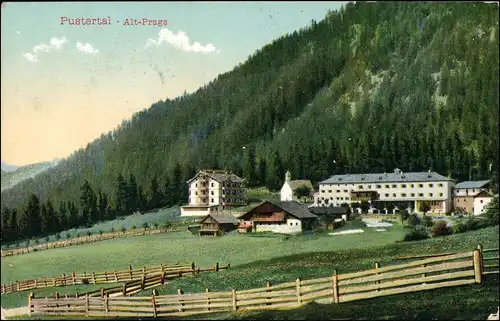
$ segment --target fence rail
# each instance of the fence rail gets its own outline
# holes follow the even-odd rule
[[[59,241],[32,246],[23,248],[4,251],[2,249],[0,252],[2,257],[31,253],[32,252],[75,245],[91,243],[106,240],[123,237],[134,236],[139,236],[156,234],[184,230],[186,227],[175,227],[173,228],[168,228],[150,229],[140,228],[129,231],[124,232],[120,232],[104,233],[101,235],[97,235],[85,236],[63,241]]]
[[[238,291],[234,289],[229,292],[211,292],[207,288],[204,293],[184,294],[180,288],[176,295],[169,295],[145,297],[106,297],[96,298],[90,297],[70,299],[39,299],[29,298],[30,314],[43,315],[113,316],[126,317],[148,317],[185,316],[227,311],[246,310],[287,309],[300,306],[305,303],[319,300],[332,303],[339,303],[396,294],[427,290],[482,282],[482,252],[476,249],[472,252],[460,253],[444,256],[428,258],[424,260],[382,267],[377,262],[374,269],[339,275],[335,270],[332,276],[309,280],[297,279],[293,282],[289,282],[272,286],[268,282],[265,287]]]
[[[145,267],[133,270],[130,264],[128,270],[120,271],[108,271],[96,273],[95,272],[89,273],[84,272],[79,274],[72,272],[67,275],[63,272],[62,276],[54,277],[43,277],[42,279],[18,281],[7,284],[2,284],[1,289],[1,294],[4,294],[41,288],[65,286],[70,285],[93,284],[102,284],[117,283],[126,281],[139,279],[148,274],[166,272],[183,273],[192,272],[195,268],[194,263],[188,264],[186,263],[182,264],[179,263],[175,264],[162,264],[158,266]]]

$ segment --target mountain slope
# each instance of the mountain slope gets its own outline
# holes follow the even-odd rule
[[[1,181],[1,188],[2,192],[7,189],[11,188],[16,185],[28,179],[33,178],[37,175],[43,172],[52,167],[56,166],[57,162],[43,162],[19,167],[12,171],[6,171],[2,170]]]
[[[378,171],[392,171],[395,166],[405,171],[433,170],[460,180],[490,177],[490,169],[498,168],[498,5],[482,3],[398,3],[379,2],[349,4],[338,12],[330,12],[324,20],[276,40],[254,53],[249,59],[192,94],[156,103],[113,131],[105,134],[51,169],[2,193],[2,206],[18,206],[26,200],[27,192],[35,192],[43,201],[79,200],[81,186],[86,178],[91,185],[114,197],[117,174],[134,174],[138,185],[147,189],[154,176],[162,183],[172,178],[174,167],[180,165],[184,181],[197,170],[206,167],[228,168],[247,177],[253,183],[264,183],[273,188],[279,187],[286,168],[291,169],[293,177],[319,180],[336,173]],[[255,160],[247,154],[253,152]]]

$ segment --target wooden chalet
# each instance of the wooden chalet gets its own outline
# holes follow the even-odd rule
[[[310,207],[311,212],[315,214],[319,217],[319,222],[325,225],[328,230],[332,230],[345,224],[349,219],[350,213],[349,208],[345,207],[323,206],[318,207]]]
[[[237,218],[230,214],[222,213],[213,213],[207,215],[200,223],[201,227],[199,231],[199,235],[210,235],[219,236],[224,234],[227,232],[237,229],[239,222]]]
[[[239,231],[245,230],[250,231],[249,225],[252,232],[272,232],[286,234],[296,233],[312,229],[312,223],[317,219],[316,215],[310,212],[306,205],[295,201],[265,201],[239,217],[242,222],[239,226]]]

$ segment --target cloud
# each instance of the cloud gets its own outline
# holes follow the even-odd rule
[[[50,52],[54,50],[60,50],[62,47],[67,41],[65,37],[58,38],[53,36],[48,44],[41,44],[34,46],[31,53],[23,53],[23,55],[28,61],[33,62],[39,61],[38,60],[38,55],[41,51],[46,53]]]
[[[87,43],[81,44],[83,43],[77,42],[76,46],[77,50],[81,51],[82,52],[91,54],[95,54],[99,53],[99,50],[95,49],[91,44]]]
[[[198,42],[191,44],[189,39],[185,32],[181,31],[177,33],[172,32],[167,28],[162,28],[159,33],[157,40],[152,39],[148,39],[146,43],[146,48],[154,45],[158,46],[165,42],[174,46],[184,51],[191,52],[202,53],[221,52],[214,45],[210,43],[203,45]]]

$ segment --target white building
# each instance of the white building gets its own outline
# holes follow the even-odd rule
[[[188,205],[181,207],[181,216],[204,216],[211,213],[234,207],[246,205],[245,184],[245,180],[228,171],[214,170],[203,170],[187,182],[189,187],[189,194]]]
[[[486,209],[486,207],[493,199],[493,195],[486,191],[481,191],[481,192],[474,196],[473,207],[473,214],[476,215],[480,215],[484,213]]]
[[[309,188],[310,193],[304,197],[306,202],[312,198],[314,190],[312,183],[308,180],[291,180],[291,174],[288,170],[285,176],[285,181],[281,189],[280,194],[280,201],[301,201],[297,196],[295,192],[297,188],[301,187],[305,187]],[[304,201],[304,198],[301,199]]]
[[[419,212],[419,207],[422,202],[427,202],[431,208],[429,212],[434,213],[449,213],[452,209],[452,190],[454,186],[454,181],[450,178],[446,177],[434,172],[419,172],[403,173],[400,169],[395,169],[394,173],[349,174],[347,175],[335,175],[326,180],[319,183],[319,192],[317,200],[317,206],[339,206],[344,203],[350,204],[355,202],[368,201],[374,208],[377,202],[392,202],[398,209],[408,208],[413,212]]]

